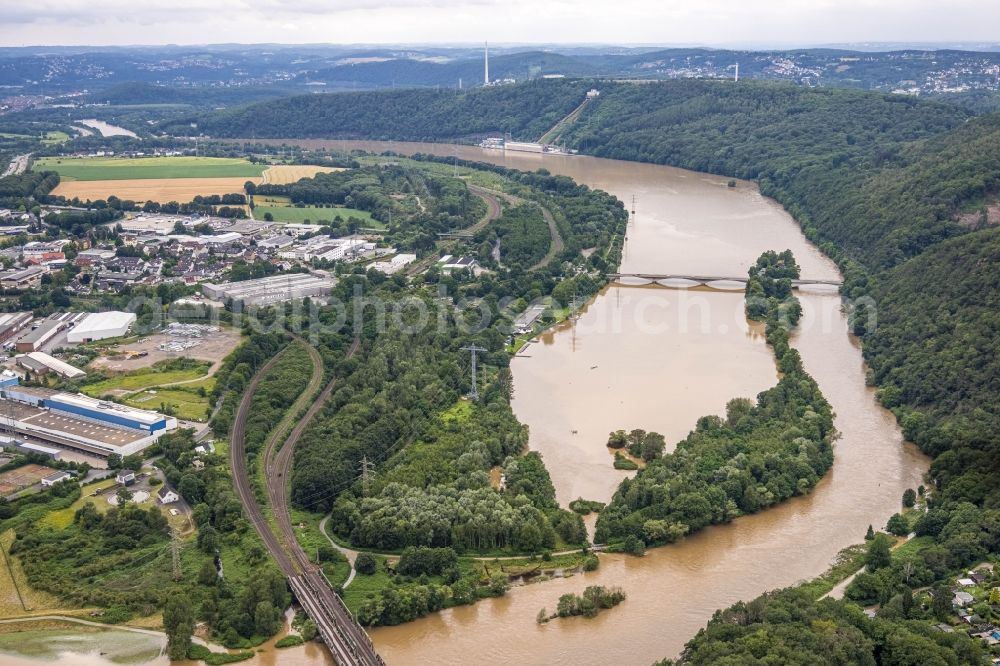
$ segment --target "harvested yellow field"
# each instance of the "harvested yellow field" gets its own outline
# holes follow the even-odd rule
[[[319,173],[345,170],[340,168],[325,167],[309,165],[274,165],[263,172],[263,183],[272,184],[287,184],[296,182],[303,178],[310,178]]]
[[[220,195],[234,193],[243,193],[245,181],[261,182],[261,178],[225,177],[223,178],[193,178],[75,181],[61,182],[52,193],[72,199],[76,197],[82,200],[107,199],[111,194],[123,200],[130,200],[138,202],[152,201],[163,203],[174,201],[181,203],[188,203],[197,195]]]

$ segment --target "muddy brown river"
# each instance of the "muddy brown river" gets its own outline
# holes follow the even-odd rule
[[[506,597],[446,611],[402,626],[374,629],[370,635],[388,664],[646,664],[676,655],[717,608],[822,574],[840,549],[861,541],[869,523],[880,527],[899,508],[902,491],[919,484],[928,460],[903,440],[891,414],[877,405],[872,390],[865,386],[861,350],[849,334],[837,294],[818,287],[799,293],[805,314],[792,342],[836,412],[835,465],[810,495],[702,532],[640,558],[604,554],[598,571],[513,589]],[[662,432],[670,445],[685,436],[700,415],[721,414],[730,397],[751,397],[776,383],[776,365],[759,329],[745,321],[739,284],[734,291],[612,285],[591,301],[577,321],[564,323],[521,351],[512,364],[515,382],[514,411],[530,428],[530,447],[542,453],[563,505],[576,497],[607,501],[625,473],[614,470],[605,442],[610,430],[640,428]],[[804,238],[791,216],[746,181],[730,189],[725,178],[660,166],[585,157],[505,153],[476,148],[394,142],[302,141],[298,145],[432,153],[503,164],[520,169],[544,168],[613,194],[637,210],[628,228],[622,271],[743,277],[762,250],[792,248],[806,278],[838,279],[836,267]],[[592,619],[574,618],[537,625],[534,618],[542,606],[553,610],[560,595],[595,584],[621,586],[629,596],[623,604]],[[328,665],[327,657],[299,647],[279,654],[281,665]],[[275,663],[273,654],[247,663]]]

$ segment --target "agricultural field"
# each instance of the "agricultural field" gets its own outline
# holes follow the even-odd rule
[[[196,196],[221,195],[243,192],[244,183],[248,180],[259,180],[255,178],[233,177],[235,178],[194,178],[76,181],[61,182],[52,193],[72,199],[88,200],[107,199],[111,194],[121,199],[141,202],[152,201],[163,203],[174,201],[181,203],[190,202]]]
[[[255,220],[264,220],[269,213],[272,219],[277,222],[296,223],[327,221],[331,221],[338,215],[345,220],[353,217],[361,220],[364,225],[370,227],[383,227],[381,223],[374,220],[368,212],[356,209],[343,207],[329,207],[313,206],[297,207],[291,204],[287,197],[269,196],[254,196],[255,205],[253,216]]]
[[[62,181],[78,181],[196,179],[223,178],[242,178],[240,185],[248,178],[259,178],[266,169],[268,165],[257,165],[238,158],[190,157],[88,158],[45,157],[35,160],[34,171],[51,170],[58,172]]]
[[[199,195],[242,193],[246,180],[260,182],[262,173],[268,166],[252,164],[246,160],[234,158],[182,157],[119,158],[75,158],[48,157],[35,160],[33,170],[54,170],[60,174],[61,182],[53,193],[57,195],[84,200],[106,199],[113,195],[123,200],[169,202],[187,202]]]
[[[262,175],[262,182],[268,184],[287,184],[294,183],[303,178],[311,178],[320,173],[345,170],[341,168],[325,167],[310,165],[275,165],[266,169]]]

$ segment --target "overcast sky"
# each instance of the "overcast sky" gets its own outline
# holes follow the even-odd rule
[[[800,45],[854,42],[971,42],[1000,40],[1000,0],[333,0],[0,0],[0,43],[7,46],[39,45],[262,43],[477,43],[487,39],[496,43],[570,43],[752,45]]]

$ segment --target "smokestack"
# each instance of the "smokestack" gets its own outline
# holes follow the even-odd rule
[[[738,82],[739,80],[739,63],[735,63],[735,75],[734,82]]]
[[[490,81],[489,71],[488,48],[488,41],[485,42],[484,59],[484,85],[489,85]]]

